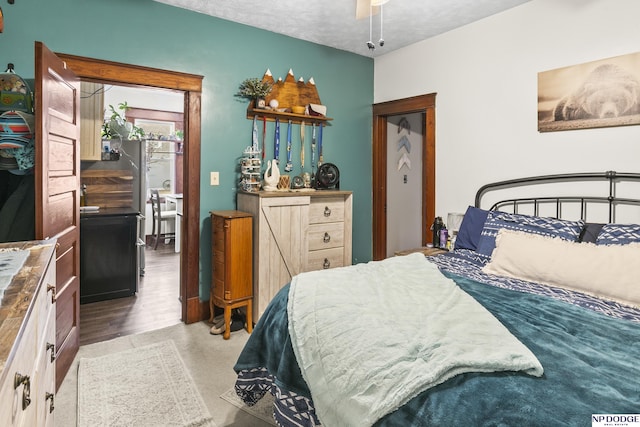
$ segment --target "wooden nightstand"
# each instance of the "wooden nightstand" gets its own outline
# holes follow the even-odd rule
[[[225,331],[223,335],[224,340],[230,338],[231,310],[235,308],[246,307],[246,327],[248,332],[252,333],[253,289],[252,264],[252,235],[253,223],[251,214],[238,211],[211,211],[212,239],[212,278],[210,300],[211,322],[214,316],[214,305],[224,308]]]
[[[417,252],[423,253],[426,256],[432,256],[437,255],[448,252],[448,250],[440,248],[428,247],[421,247],[417,248],[399,251],[395,251],[395,256],[401,256],[406,255]]]

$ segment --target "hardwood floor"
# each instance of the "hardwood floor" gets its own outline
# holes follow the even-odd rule
[[[84,345],[107,340],[118,337],[167,327],[181,322],[181,305],[179,299],[179,264],[180,254],[174,252],[173,240],[169,244],[159,245],[157,251],[147,246],[145,250],[145,275],[140,278],[138,293],[134,296],[80,305],[80,345]]]

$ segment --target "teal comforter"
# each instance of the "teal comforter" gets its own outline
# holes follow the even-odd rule
[[[614,413],[639,413],[640,406],[640,324],[625,320],[615,319],[571,304],[546,297],[486,285],[463,277],[447,274],[463,289],[489,310],[521,341],[536,355],[544,368],[544,375],[540,378],[513,372],[491,373],[471,373],[459,375],[419,395],[397,410],[378,421],[377,426],[591,426],[591,414]],[[256,326],[234,369],[238,372],[258,367],[265,367],[274,378],[277,387],[309,397],[309,390],[302,378],[289,338],[286,309],[289,287],[285,287],[276,296]],[[344,319],[344,327],[349,328],[349,319]]]

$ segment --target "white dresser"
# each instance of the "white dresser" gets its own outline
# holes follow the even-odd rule
[[[254,297],[253,308],[254,322],[257,322],[274,295],[296,275],[302,272],[351,265],[352,261],[352,192],[335,190],[320,190],[297,192],[238,192],[237,209],[253,214],[253,287]]]
[[[13,250],[28,251],[28,256],[5,290],[0,305],[0,426],[54,426],[55,391],[55,329],[56,321],[55,298],[56,286],[55,240],[0,244],[0,252]]]

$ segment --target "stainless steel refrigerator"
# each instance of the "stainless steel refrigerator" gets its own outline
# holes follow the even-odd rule
[[[146,140],[125,140],[121,141],[113,141],[110,148],[116,150],[120,153],[120,160],[112,162],[102,162],[109,164],[115,169],[127,170],[133,175],[133,198],[132,207],[139,212],[138,231],[138,258],[140,273],[143,277],[145,269],[145,243],[146,239],[145,232],[145,219],[146,206],[148,198],[146,184],[147,169],[146,154]]]

